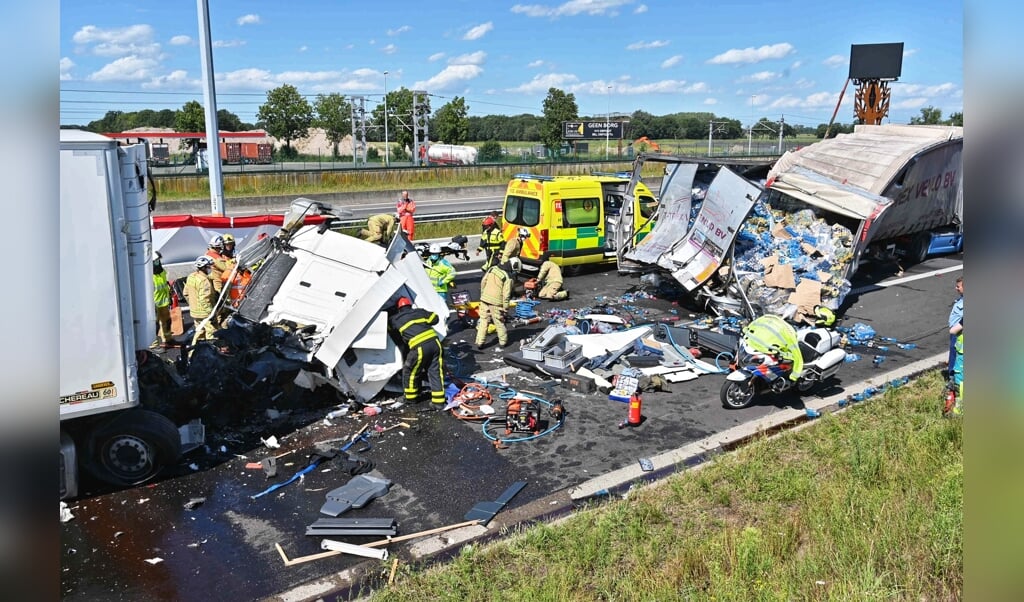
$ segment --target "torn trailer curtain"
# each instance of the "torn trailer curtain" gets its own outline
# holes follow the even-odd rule
[[[657,265],[669,271],[687,290],[692,291],[700,286],[710,278],[722,263],[738,233],[740,226],[750,211],[762,191],[760,187],[736,174],[727,167],[722,167],[712,182],[691,229],[666,252],[659,257]],[[663,220],[659,220],[655,227],[655,232],[662,226]]]
[[[659,194],[660,198],[654,226],[649,234],[636,244],[628,244],[623,255],[625,259],[644,264],[656,264],[661,255],[671,249],[673,245],[685,237],[689,226],[692,201],[692,188],[698,165],[693,162],[683,164],[666,164],[666,173],[663,178]],[[623,211],[632,210],[632,203],[624,203]],[[620,269],[625,262],[620,260]]]
[[[415,305],[437,313],[440,319],[434,328],[442,339],[447,333],[448,307],[432,287],[412,246],[403,236],[396,236],[387,250],[373,243],[314,226],[307,226],[298,230],[283,248],[273,252],[257,273],[238,312],[248,319],[272,325],[291,321],[299,326],[305,346],[301,351],[307,362],[317,361],[323,364],[323,372],[309,370],[301,372],[295,383],[307,388],[328,384],[359,401],[367,401],[379,393],[395,373],[400,372],[403,361],[401,350],[388,334],[386,309],[401,295],[410,297]]]

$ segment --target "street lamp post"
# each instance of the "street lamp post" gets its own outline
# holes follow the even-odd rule
[[[389,168],[389,145],[388,122],[387,91],[387,77],[389,73],[386,69],[383,73],[384,77],[384,117],[385,139],[385,166]]]
[[[606,129],[606,151],[605,156],[606,162],[609,158],[609,149],[610,127],[610,93],[612,86],[608,84],[607,89],[607,106],[606,121],[605,125]]]
[[[751,95],[751,122],[748,128],[748,155],[752,155],[752,130],[753,126],[754,112],[753,108],[756,95]]]

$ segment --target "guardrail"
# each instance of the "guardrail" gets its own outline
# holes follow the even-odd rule
[[[418,224],[435,223],[468,219],[482,219],[492,214],[493,210],[479,210],[475,211],[464,211],[456,213],[438,213],[417,215],[414,221]],[[336,230],[354,227],[360,227],[366,224],[367,217],[361,218],[338,218],[333,221],[331,225],[331,230]]]

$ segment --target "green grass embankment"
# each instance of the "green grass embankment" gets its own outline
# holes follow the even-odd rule
[[[494,544],[465,548],[454,561],[431,568],[402,566],[393,586],[383,588],[371,598],[376,602],[439,600],[482,601],[503,600],[575,601],[610,600],[949,600],[963,597],[963,465],[961,420],[940,417],[943,383],[936,373],[836,415],[825,415],[810,427],[759,440],[701,469],[680,473],[656,485],[636,488],[626,499],[582,510],[556,525],[534,525]]]

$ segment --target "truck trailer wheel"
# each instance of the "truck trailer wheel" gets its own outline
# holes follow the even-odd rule
[[[121,413],[110,421],[99,425],[89,434],[86,449],[84,467],[89,473],[98,479],[117,486],[128,486],[140,484],[153,478],[166,466],[177,461],[181,454],[180,435],[173,422],[162,415],[148,410],[132,409]]]
[[[931,241],[931,235],[927,232],[915,235],[908,246],[907,256],[912,266],[923,262],[927,257]]]

